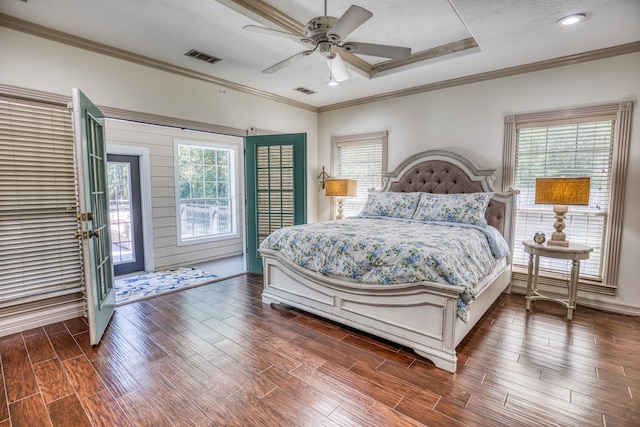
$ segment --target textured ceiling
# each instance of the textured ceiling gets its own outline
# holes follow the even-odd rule
[[[413,54],[469,38],[475,39],[479,47],[384,71],[372,77],[349,65],[351,78],[337,87],[328,87],[329,70],[320,54],[311,55],[274,74],[262,74],[262,70],[306,48],[293,41],[242,30],[243,26],[251,24],[280,29],[268,19],[241,6],[242,1],[224,0],[91,0],[0,0],[0,13],[82,38],[209,75],[213,77],[317,107],[325,106],[459,78],[612,47],[640,41],[640,0],[405,0],[398,2],[375,0],[327,0],[328,15],[340,17],[352,3],[369,10],[374,16],[348,36],[349,40],[411,47]],[[268,0],[268,4],[302,25],[313,17],[324,15],[324,2],[317,0]],[[183,55],[192,48],[223,59],[213,66]],[[585,13],[588,19],[573,27],[561,27],[556,23],[559,18],[577,12]],[[387,59],[361,56],[367,65],[375,66]],[[300,94],[292,89],[302,86],[317,92],[311,95]],[[245,0],[258,5],[258,0]]]

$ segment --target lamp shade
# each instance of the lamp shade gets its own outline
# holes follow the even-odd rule
[[[568,205],[589,205],[590,183],[590,177],[580,177],[578,178],[536,178],[536,183],[535,204]]]
[[[357,181],[350,179],[326,179],[326,187],[325,196],[355,196],[357,193]]]

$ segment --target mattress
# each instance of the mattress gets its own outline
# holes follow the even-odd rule
[[[466,224],[438,222],[427,222],[394,218],[372,218],[354,217],[339,221],[329,221],[288,227],[275,231],[262,242],[261,248],[275,250],[298,266],[332,277],[337,277],[359,283],[387,285],[425,281],[444,283],[463,287],[458,303],[458,313],[466,313],[486,276],[492,273],[502,258],[509,254],[508,245],[496,230],[489,226],[483,227]]]

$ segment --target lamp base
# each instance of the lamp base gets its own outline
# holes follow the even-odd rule
[[[566,240],[566,235],[563,231],[565,227],[564,221],[565,215],[568,211],[568,206],[564,205],[555,205],[554,208],[555,218],[556,220],[554,224],[555,232],[552,233],[552,237],[546,244],[553,246],[557,246],[568,247],[570,242]]]
[[[547,241],[547,245],[552,246],[557,246],[568,247],[569,245],[569,241],[565,240],[555,240],[551,239]]]
[[[337,220],[342,220],[343,218],[343,202],[344,202],[342,197],[338,197],[336,198],[337,200],[338,210],[337,214],[335,218]]]

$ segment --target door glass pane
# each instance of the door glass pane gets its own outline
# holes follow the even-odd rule
[[[133,224],[131,218],[132,207],[131,206],[131,177],[130,164],[127,162],[108,162],[108,171],[109,205],[112,247],[113,258],[114,264],[135,261],[135,254],[132,250],[133,246]]]

